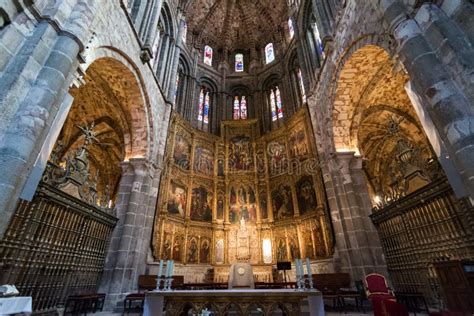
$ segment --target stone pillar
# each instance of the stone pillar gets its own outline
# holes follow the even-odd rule
[[[178,73],[179,60],[181,51],[181,47],[183,44],[182,38],[183,30],[185,24],[185,20],[179,20],[179,28],[175,48],[171,66],[168,93],[168,99],[175,107],[174,101],[177,88],[176,81]]]
[[[146,261],[150,245],[150,241],[157,196],[159,175],[146,159],[138,158],[122,163],[123,170],[116,204],[117,216],[119,220],[113,233],[107,255],[100,291],[107,294],[106,309],[110,310],[114,308],[117,302],[122,301],[128,293],[136,291],[138,275],[145,273]]]
[[[382,251],[377,233],[370,220],[371,205],[368,193],[366,180],[362,169],[361,158],[355,157],[353,152],[346,153],[337,153],[328,163],[331,181],[326,173],[325,180],[333,225],[335,232],[337,256],[340,260],[339,270],[350,273],[355,280],[361,279],[367,274],[372,272],[387,273],[382,257]]]
[[[451,50],[459,56],[451,54],[454,58],[462,55],[458,46],[460,33],[448,32],[448,29],[453,27],[446,20],[442,23],[435,23],[438,13],[426,4],[420,9],[414,19],[408,17],[408,9],[403,2],[395,0],[372,0],[374,6],[380,9],[396,40],[400,57],[409,75],[415,89],[419,94],[438,131],[440,136],[445,143],[448,152],[460,174],[471,198],[474,197],[474,149],[472,145],[474,137],[474,115],[473,100],[463,92],[468,85],[457,82],[455,77],[463,77],[473,70],[467,65],[458,69],[458,75],[453,76],[453,65],[446,65],[449,61],[437,54],[443,54],[444,50],[439,51],[435,33],[441,34],[444,38],[443,43],[454,43]],[[465,50],[473,50],[466,45]]]
[[[96,4],[82,1],[78,1],[74,7],[69,7],[70,12],[74,12],[64,24],[64,28],[59,35],[57,30],[46,20],[40,20],[31,34],[22,44],[21,53],[12,56],[1,73],[0,82],[0,110],[2,114],[0,120],[0,175],[0,238],[2,237],[16,206],[21,192],[48,132],[73,78],[74,72],[78,65],[77,57],[89,33],[88,27],[92,19]],[[10,28],[4,32],[14,32],[15,28]],[[28,66],[38,64],[38,68]]]

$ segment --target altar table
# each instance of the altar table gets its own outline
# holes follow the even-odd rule
[[[309,302],[309,311],[311,316],[325,316],[323,298],[321,292],[314,290],[299,291],[294,289],[272,289],[266,290],[244,289],[234,289],[230,290],[192,290],[153,291],[146,294],[144,309],[144,316],[162,316],[166,300],[166,315],[182,315],[184,308],[190,307],[193,313],[197,314],[207,307],[216,312],[217,315],[224,315],[229,308],[237,308],[239,315],[249,315],[251,310],[257,307],[263,312],[263,315],[270,315],[272,311],[278,308],[286,309],[287,314],[292,315],[300,315],[300,309],[301,301],[307,298]]]
[[[17,297],[0,298],[0,315],[5,315],[21,313],[32,313],[32,297],[21,297],[17,296]]]

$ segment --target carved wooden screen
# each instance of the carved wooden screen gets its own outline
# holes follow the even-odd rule
[[[439,282],[434,267],[434,263],[441,260],[451,260],[474,259],[474,223],[473,208],[469,202],[456,199],[450,186],[445,178],[441,178],[419,190],[384,207],[379,210],[375,210],[371,217],[378,230],[393,285],[397,291],[422,292],[426,298],[431,298],[433,303],[440,298]]]
[[[51,309],[64,302],[65,298],[69,295],[96,291],[101,278],[105,257],[111,234],[116,222],[116,218],[100,209],[82,201],[46,184],[41,183],[32,202],[21,201],[18,206],[4,237],[0,242],[0,284],[15,284],[23,296],[33,296],[34,311]]]

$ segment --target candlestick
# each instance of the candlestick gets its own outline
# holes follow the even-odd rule
[[[166,268],[166,272],[165,276],[166,278],[170,276],[170,272],[171,264],[170,265],[171,260],[167,260]]]

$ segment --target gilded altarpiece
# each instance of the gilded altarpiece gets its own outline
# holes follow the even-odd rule
[[[306,109],[301,109],[284,126],[266,135],[261,135],[257,120],[224,121],[221,128],[221,138],[194,129],[177,114],[173,114],[171,131],[168,137],[168,147],[155,225],[153,245],[155,259],[171,259],[187,265],[211,265],[215,267],[214,281],[225,282],[230,264],[240,261],[251,262],[258,280],[271,282],[271,265],[279,261],[291,261],[297,258],[326,259],[333,255],[333,235],[328,213],[320,169]]]

